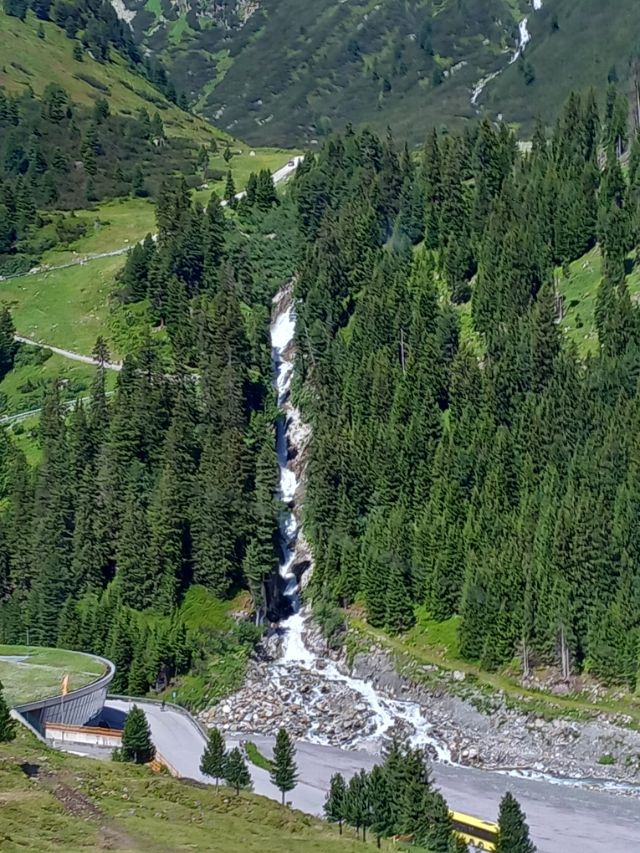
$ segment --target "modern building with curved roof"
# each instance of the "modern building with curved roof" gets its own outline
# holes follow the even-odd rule
[[[14,710],[22,716],[31,726],[44,736],[47,724],[58,724],[70,726],[83,726],[99,720],[102,714],[109,686],[115,674],[115,665],[108,660],[94,655],[87,655],[83,653],[74,653],[91,661],[91,668],[102,673],[79,688],[66,690],[68,676],[64,677],[60,685],[60,691],[56,694],[14,705]]]

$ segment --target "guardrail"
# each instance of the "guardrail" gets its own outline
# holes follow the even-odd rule
[[[201,723],[184,707],[165,700],[164,705],[186,717],[194,728],[207,740],[209,736],[209,730]],[[162,700],[144,697],[133,697],[120,694],[108,694],[107,699],[111,699],[136,704],[139,706],[143,704],[150,704],[158,706],[162,706]]]

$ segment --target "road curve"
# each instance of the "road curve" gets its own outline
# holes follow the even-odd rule
[[[87,356],[82,354],[57,347],[19,335],[15,335],[15,340],[21,343],[45,349],[74,361],[80,362],[95,366],[99,366],[100,362],[92,356]],[[122,370],[122,363],[118,362],[105,362],[103,366],[107,369],[118,371]]]
[[[435,780],[452,808],[495,820],[500,799],[506,790],[512,791],[524,807],[539,853],[636,853],[640,847],[640,802],[635,799],[536,780],[510,777],[502,774],[468,768],[434,765]],[[348,777],[362,768],[370,768],[378,758],[367,753],[316,745],[301,741],[296,744],[299,784],[288,797],[295,807],[312,814],[320,814],[331,775],[338,771]],[[158,704],[141,701],[137,705],[145,709],[156,748],[182,776],[210,783],[199,771],[199,763],[206,738],[193,718],[169,707],[163,712]],[[279,800],[280,794],[269,781],[267,772],[251,765],[255,793]],[[134,702],[109,699],[106,707],[125,714]],[[255,736],[250,739],[268,756],[271,752],[273,739]],[[238,739],[227,738],[228,747],[237,745]]]
[[[201,773],[199,767],[201,757],[206,744],[206,737],[196,722],[189,714],[181,712],[168,705],[163,712],[159,703],[140,700],[126,700],[109,698],[104,706],[108,716],[111,711],[121,715],[127,713],[135,704],[144,710],[150,727],[153,742],[157,750],[177,772],[180,776],[209,784],[213,781]],[[254,791],[259,794],[279,801],[281,797],[280,792],[269,782],[269,773],[250,764]],[[325,794],[303,783],[296,790],[295,794],[301,793],[301,803],[310,802],[319,802],[320,811]],[[239,739],[227,738],[227,746],[231,748],[239,744]],[[303,808],[293,796],[296,807]]]

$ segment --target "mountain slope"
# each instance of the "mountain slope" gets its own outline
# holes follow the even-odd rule
[[[41,95],[48,84],[54,83],[65,88],[73,102],[91,108],[98,97],[106,97],[112,112],[129,115],[141,109],[160,112],[169,136],[185,136],[202,142],[213,137],[213,130],[199,119],[178,108],[159,92],[153,85],[132,69],[116,51],[112,51],[109,62],[98,62],[85,50],[82,61],[74,60],[73,51],[76,41],[66,37],[64,31],[50,21],[39,21],[30,13],[24,22],[0,10],[0,85],[10,93],[19,94],[29,85],[37,96]],[[39,26],[43,35],[38,37]]]
[[[148,768],[76,757],[51,750],[20,734],[15,744],[3,744],[0,766],[0,799],[3,815],[0,830],[0,846],[3,851],[22,851],[26,853],[87,853],[105,849],[131,853],[158,853],[199,850],[214,853],[277,853],[282,849],[303,850],[312,853],[354,853],[364,845],[352,838],[340,838],[336,830],[299,812],[281,807],[265,798],[246,793],[236,796],[227,788],[189,784],[161,775],[154,776]]]
[[[506,72],[490,83],[477,105],[528,127],[535,112],[555,116],[572,86],[595,85],[603,91],[609,68],[616,63],[621,77],[626,75],[634,48],[633,0],[619,0],[611,10],[592,0],[546,0],[542,6],[532,0],[354,0],[318,0],[312,4],[291,0],[239,0],[221,5],[205,0],[190,0],[185,4],[127,1],[135,12],[132,24],[139,37],[170,64],[179,89],[186,91],[197,110],[252,142],[286,144],[307,142],[348,123],[369,123],[381,131],[389,124],[402,136],[420,142],[426,128],[443,123],[457,125],[476,117],[477,109],[470,97],[479,80],[501,71]],[[523,74],[524,63],[511,63],[520,37],[519,25],[526,16],[532,38],[525,54],[535,66],[535,81]]]
[[[593,86],[601,95],[606,87],[608,77],[613,70],[627,90],[633,72],[632,65],[638,53],[638,7],[635,0],[616,0],[615,4],[608,4],[595,0],[547,0],[542,9],[527,20],[532,39],[527,47],[526,58],[536,78],[528,86],[519,63],[510,67],[487,88],[486,95],[481,102],[493,115],[501,111],[508,120],[530,126],[532,114],[540,114],[547,123],[552,123],[558,115],[560,105],[572,90],[583,91]]]

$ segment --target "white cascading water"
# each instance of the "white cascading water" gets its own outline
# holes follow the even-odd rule
[[[453,764],[451,753],[446,743],[431,734],[432,725],[426,720],[419,703],[395,700],[381,696],[370,683],[342,673],[333,661],[321,659],[305,642],[305,625],[308,614],[301,605],[298,580],[293,569],[296,563],[309,561],[309,553],[300,528],[297,500],[300,484],[298,476],[291,466],[289,446],[295,450],[297,459],[310,437],[309,428],[302,422],[299,410],[290,401],[290,391],[294,368],[294,342],[296,318],[292,294],[293,286],[291,282],[280,290],[274,299],[274,309],[271,327],[272,358],[278,405],[282,414],[277,426],[277,452],[280,475],[277,497],[284,503],[280,521],[280,535],[283,554],[279,572],[285,583],[285,595],[290,601],[291,615],[279,623],[283,638],[280,658],[271,668],[271,679],[278,687],[286,676],[312,675],[316,682],[313,690],[297,697],[295,701],[303,705],[313,702],[322,696],[322,685],[331,682],[343,685],[359,696],[371,713],[372,721],[366,732],[350,740],[348,746],[352,748],[369,748],[378,751],[385,736],[389,737],[397,723],[414,746],[428,747],[440,762]],[[591,779],[561,778],[533,770],[496,770],[501,774],[541,780],[555,784],[638,794],[636,785]],[[329,740],[312,727],[304,739],[313,743],[328,744]]]
[[[296,563],[308,558],[308,553],[301,545],[300,524],[297,515],[296,497],[300,484],[290,462],[289,445],[296,449],[298,457],[310,432],[301,421],[300,412],[290,401],[290,390],[293,373],[293,349],[296,319],[291,283],[281,289],[274,299],[274,311],[271,329],[272,356],[278,405],[282,414],[277,424],[276,443],[280,475],[277,495],[284,505],[280,520],[280,533],[282,556],[279,572],[285,584],[285,595],[289,600],[292,614],[279,624],[283,637],[281,658],[274,666],[272,676],[276,683],[282,675],[303,671],[313,674],[318,679],[317,696],[320,692],[320,685],[325,681],[341,683],[360,696],[372,714],[373,725],[367,733],[351,742],[350,746],[379,745],[382,738],[398,723],[411,732],[410,739],[415,745],[429,746],[441,762],[451,762],[451,753],[445,745],[430,735],[432,726],[424,717],[418,703],[391,700],[381,696],[370,683],[343,674],[332,660],[319,660],[316,654],[305,642],[305,624],[307,615],[301,606],[297,576],[293,570]],[[326,739],[316,733],[311,729],[306,740],[326,744]],[[301,701],[313,701],[313,695]]]
[[[509,61],[510,66],[520,59],[531,39],[531,35],[528,28],[528,18],[525,17],[519,24],[519,34],[516,49]],[[502,74],[505,69],[504,67],[482,78],[478,82],[472,90],[471,101],[472,106],[477,107],[479,99],[489,83]],[[532,0],[532,5],[533,11],[538,11],[542,9],[542,0]]]

